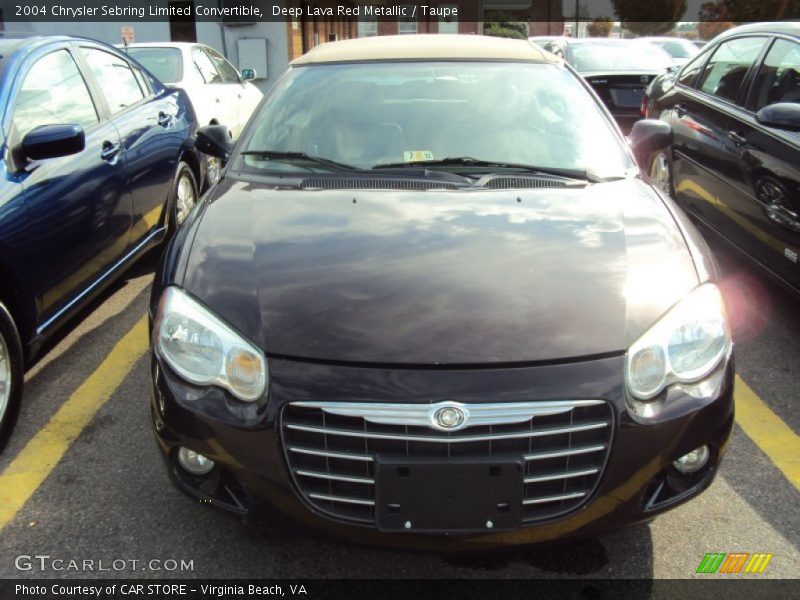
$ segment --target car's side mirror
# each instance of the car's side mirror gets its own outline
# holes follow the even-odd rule
[[[255,69],[242,69],[241,74],[243,81],[251,81],[257,78],[257,74]]]
[[[756,120],[761,124],[770,127],[793,131],[800,131],[800,104],[792,102],[779,102],[761,108],[756,114]]]
[[[208,155],[227,161],[234,146],[227,127],[223,125],[208,125],[200,128],[197,134],[195,144],[196,149]]]
[[[32,160],[40,160],[71,155],[81,152],[85,147],[85,133],[82,127],[76,124],[58,124],[54,125],[41,125],[29,131],[22,140],[22,152],[25,157]]]
[[[633,153],[640,168],[647,170],[649,166],[648,163],[652,154],[657,151],[665,149],[671,145],[673,137],[671,126],[667,123],[663,121],[655,119],[644,119],[636,122],[633,127],[628,137]]]

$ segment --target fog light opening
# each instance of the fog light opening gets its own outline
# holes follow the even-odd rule
[[[185,447],[180,447],[178,454],[178,462],[184,470],[193,475],[205,475],[211,472],[215,466],[215,462],[205,456]]]
[[[155,429],[159,433],[163,431],[165,424],[158,411],[155,407],[151,407],[151,415],[153,420],[153,424]]]
[[[703,445],[680,457],[673,462],[673,467],[680,472],[686,474],[695,473],[704,467],[708,462],[710,455],[710,451],[707,445]]]

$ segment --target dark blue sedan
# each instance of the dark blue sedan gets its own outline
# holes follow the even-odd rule
[[[140,256],[159,243],[182,222],[195,203],[203,168],[192,146],[197,123],[191,104],[183,91],[167,88],[139,65],[110,46],[89,40],[65,37],[38,37],[25,39],[0,39],[0,322],[0,449],[8,438],[19,410],[25,365],[35,358],[45,340],[84,304],[116,278]]]

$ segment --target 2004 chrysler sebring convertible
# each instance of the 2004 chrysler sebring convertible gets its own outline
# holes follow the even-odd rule
[[[232,148],[223,126],[209,126],[198,133],[197,148],[228,161],[222,179],[200,201],[169,246],[155,279],[152,301],[152,414],[155,431],[172,479],[181,490],[239,514],[283,515],[325,532],[369,543],[440,550],[496,547],[583,535],[647,520],[703,491],[714,477],[732,426],[733,351],[712,258],[696,231],[670,200],[642,178],[636,160],[670,143],[669,125],[642,120],[626,142],[597,96],[569,66],[525,41],[443,35],[364,39],[324,44],[293,62]]]

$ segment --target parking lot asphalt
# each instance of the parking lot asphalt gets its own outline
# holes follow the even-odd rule
[[[798,474],[800,455],[800,376],[800,303],[725,248],[715,248],[724,273],[723,287],[734,330],[737,369],[741,382],[737,394],[737,422],[720,474],[710,489],[691,502],[657,518],[654,522],[589,539],[497,553],[463,556],[392,552],[251,525],[184,496],[170,485],[153,440],[148,403],[145,315],[155,259],[144,261],[80,315],[26,377],[26,391],[19,425],[0,462],[0,577],[133,577],[272,578],[581,577],[692,578],[705,552],[763,552],[775,555],[760,578],[796,577],[800,570],[800,478]],[[64,560],[61,570],[17,557],[38,555]],[[94,571],[63,568],[70,560],[94,560]],[[96,565],[122,559],[127,563],[124,569],[99,572]],[[191,564],[173,570],[170,559]]]

